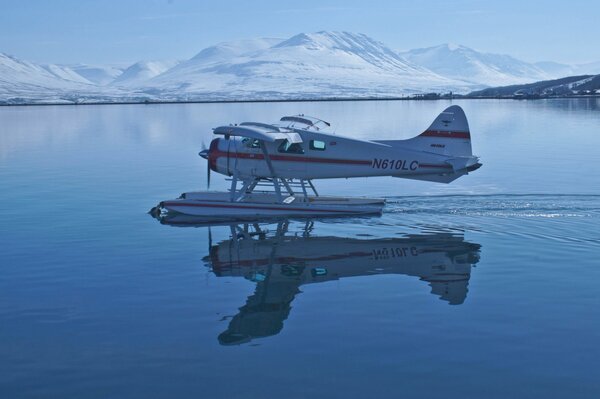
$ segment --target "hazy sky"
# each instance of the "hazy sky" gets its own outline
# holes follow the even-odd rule
[[[62,63],[128,63],[140,60],[187,59],[207,46],[226,40],[259,37],[289,37],[297,33],[327,30],[339,30],[364,33],[396,50],[430,46],[448,42],[466,45],[482,51],[509,54],[527,61],[549,60],[574,63],[600,61],[600,2],[592,0],[546,1],[511,0],[486,1],[464,0],[390,1],[360,0],[327,1],[299,0],[236,1],[146,0],[93,1],[89,0],[0,0],[0,51],[35,62]]]

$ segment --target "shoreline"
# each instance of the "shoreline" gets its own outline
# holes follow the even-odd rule
[[[419,97],[360,97],[338,98],[338,97],[326,98],[255,99],[248,99],[238,100],[234,99],[192,100],[156,100],[134,101],[101,101],[79,102],[56,102],[34,103],[0,103],[0,107],[44,106],[74,106],[97,105],[145,105],[168,104],[218,104],[241,103],[273,103],[296,102],[348,102],[371,101],[429,101],[452,100],[509,100],[530,101],[559,99],[572,98],[600,98],[600,94],[593,94],[589,95],[574,95],[543,97],[522,98],[516,98],[512,96],[471,96],[465,95],[441,96],[431,97],[427,96]]]

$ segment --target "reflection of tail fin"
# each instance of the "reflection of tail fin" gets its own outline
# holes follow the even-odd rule
[[[466,298],[468,289],[467,289],[469,278],[468,273],[465,277],[454,280],[428,280],[431,287],[431,293],[439,296],[441,300],[447,301],[451,305],[458,305],[463,303]]]
[[[454,105],[449,107],[439,114],[430,127],[418,136],[410,140],[411,144],[418,146],[420,150],[447,155],[461,157],[468,156],[472,156],[471,140],[468,122],[464,112],[460,106]]]

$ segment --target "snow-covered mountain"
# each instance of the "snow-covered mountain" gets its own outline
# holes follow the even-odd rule
[[[444,44],[436,46],[411,50],[399,53],[402,57],[414,63],[444,76],[480,85],[484,87],[523,84],[568,76],[600,73],[600,63],[580,64],[565,64],[554,62],[543,62],[529,63],[507,55],[480,52],[461,45]]]
[[[249,39],[227,42],[223,42],[216,45],[205,48],[188,61],[187,65],[207,65],[227,62],[232,59],[243,55],[267,49],[283,41],[285,39],[275,38],[260,38],[256,39]]]
[[[60,79],[78,83],[89,84],[94,84],[85,78],[69,67],[67,66],[52,64],[46,64],[41,66],[52,75]]]
[[[106,85],[112,82],[123,73],[125,68],[117,66],[107,65],[98,65],[78,64],[73,65],[66,65],[72,70],[90,82],[99,85]]]
[[[483,53],[461,45],[444,44],[432,47],[416,49],[400,53],[402,57],[416,64],[431,70],[441,75],[460,80],[484,86],[495,86],[524,83],[548,79],[555,76],[537,66],[517,59],[507,55]]]
[[[465,90],[469,85],[446,78],[406,61],[389,48],[365,35],[342,32],[320,32],[308,34],[300,34],[270,46],[268,41],[250,46],[226,43],[204,50],[189,60],[147,82],[146,89],[155,94],[158,89],[163,96],[172,96],[183,91],[191,98],[205,96],[239,98],[323,97],[354,96],[390,96],[431,91]]]
[[[550,61],[546,61],[542,62],[537,62],[533,64],[538,68],[545,72],[548,76],[557,77],[561,77],[573,75],[577,74],[577,66],[575,65],[564,64]]]
[[[29,62],[21,60],[6,54],[0,53],[0,99],[5,99],[15,97],[25,97],[46,96],[50,93],[63,92],[65,89],[74,91],[86,89],[85,79],[81,77],[78,78],[65,69],[51,65],[42,66]]]
[[[59,86],[65,82],[66,80],[59,77],[55,74],[47,70],[48,69],[30,62],[24,61],[12,56],[0,52],[0,82],[3,88],[11,86],[25,85],[53,87]]]
[[[550,62],[527,63],[506,55],[482,53],[463,46],[443,45],[399,53],[366,35],[344,32],[300,33],[288,39],[269,38],[233,41],[207,47],[188,60],[180,62],[140,61],[128,67],[78,64],[74,65],[39,65],[0,53],[0,103],[19,103],[113,101],[272,99],[353,97],[390,97],[431,92],[445,92],[466,93],[486,87],[526,83],[566,76],[600,73],[600,63],[581,65],[569,65]]]
[[[119,86],[126,86],[133,87],[142,85],[150,79],[161,74],[177,65],[179,61],[140,61],[130,66],[126,69],[109,84]]]
[[[108,89],[93,83],[83,77],[69,67],[56,65],[40,65],[18,59],[9,55],[0,53],[0,103],[67,103],[97,101],[107,102],[116,101],[138,100],[141,98],[137,94],[124,91],[116,88]]]

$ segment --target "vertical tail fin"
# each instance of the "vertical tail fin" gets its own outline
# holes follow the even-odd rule
[[[472,156],[471,139],[470,132],[467,119],[464,112],[460,106],[454,105],[449,107],[439,114],[427,130],[411,140],[416,144],[418,143],[422,150],[446,155],[457,156]]]
[[[472,155],[471,138],[468,123],[464,112],[461,107],[454,105],[444,110],[434,121],[427,130],[418,136],[405,141],[409,146],[417,150],[443,156],[444,162],[452,167],[452,172],[417,175],[413,177],[407,176],[402,177],[446,183],[448,183],[463,175],[480,168],[479,158]]]

